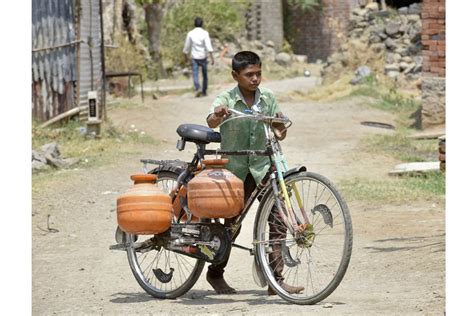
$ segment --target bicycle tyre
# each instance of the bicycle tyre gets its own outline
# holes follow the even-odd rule
[[[314,227],[315,236],[310,245],[299,245],[292,235],[287,232],[285,238],[280,238],[283,242],[269,239],[269,219],[275,200],[272,190],[266,192],[258,209],[254,229],[255,250],[257,259],[268,284],[279,296],[290,303],[302,305],[311,305],[321,301],[330,295],[340,284],[348,268],[352,251],[352,224],[347,204],[331,182],[325,177],[315,173],[307,172],[302,172],[285,177],[285,183],[289,189],[291,205],[295,205],[296,201],[295,194],[292,194],[291,185],[295,184],[301,194],[306,213]],[[288,250],[285,255],[279,258],[284,264],[283,271],[280,275],[284,276],[284,282],[292,286],[304,286],[303,294],[291,294],[282,288],[281,284],[276,278],[268,250],[278,244]],[[315,187],[314,203],[310,199],[312,193],[308,192]],[[323,285],[312,283],[324,279]],[[327,257],[326,251],[334,253]],[[341,257],[335,259],[335,254]],[[327,203],[332,199],[331,205]],[[326,234],[321,234],[326,230]]]
[[[134,247],[127,247],[127,255],[130,267],[136,280],[139,284],[147,293],[156,298],[163,299],[173,299],[182,296],[192,288],[199,278],[205,265],[205,261],[196,259],[180,254],[173,252],[162,247],[155,247],[143,254],[138,253]],[[176,183],[179,174],[173,172],[154,169],[149,172],[158,175],[157,185],[166,192],[169,193],[173,186],[172,182]],[[126,243],[137,243],[150,238],[153,236],[137,236],[130,234],[126,234]],[[160,271],[157,276],[153,269]],[[162,277],[163,282],[157,278]],[[148,257],[151,252],[152,254],[151,258]],[[171,274],[171,280],[167,280]]]

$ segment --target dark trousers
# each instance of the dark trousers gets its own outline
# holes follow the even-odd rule
[[[270,236],[271,239],[282,239],[286,238],[286,227],[280,223],[282,223],[281,217],[277,214],[279,213],[275,205],[272,209],[271,214],[269,218]],[[283,280],[282,274],[284,266],[284,263],[281,256],[281,246],[278,242],[277,245],[272,245],[272,251],[269,255],[269,262],[274,272],[275,278],[279,281]],[[230,257],[230,250],[228,255],[221,263],[208,265],[208,274],[213,278],[222,278],[227,264]],[[253,176],[249,173],[244,182],[244,202],[245,204],[256,187],[256,185]],[[231,218],[229,219],[225,219],[224,225],[229,228],[236,218]],[[234,241],[240,233],[240,227],[234,237]]]
[[[193,79],[195,91],[199,91],[200,89],[199,76],[199,67],[203,68],[202,69],[203,84],[202,85],[202,92],[205,96],[207,89],[208,82],[207,69],[207,58],[203,59],[192,59],[192,67]]]

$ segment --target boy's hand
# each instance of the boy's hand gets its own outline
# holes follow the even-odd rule
[[[221,124],[223,120],[226,116],[230,114],[230,112],[226,106],[222,105],[215,107],[213,114],[212,112],[212,114],[208,116],[207,121],[209,127],[214,128]]]
[[[218,106],[214,109],[214,115],[217,117],[221,118],[226,116],[230,114],[230,113],[227,107],[222,105]]]
[[[287,130],[284,124],[282,123],[277,122],[273,122],[272,125],[272,126],[274,129],[274,133],[276,138],[281,141],[282,140],[286,138],[286,134]],[[285,117],[282,112],[277,112],[279,113],[276,113],[275,117],[280,118],[281,118]]]

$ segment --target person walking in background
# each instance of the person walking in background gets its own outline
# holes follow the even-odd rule
[[[195,28],[188,33],[184,45],[183,52],[185,56],[186,62],[189,62],[189,53],[191,53],[193,79],[196,97],[205,96],[207,95],[208,76],[207,75],[207,55],[209,54],[212,66],[215,63],[212,55],[213,50],[208,32],[202,28],[203,24],[203,19],[199,17],[196,17],[194,22]],[[200,89],[199,76],[199,67],[201,67],[203,80],[202,85],[202,90]]]

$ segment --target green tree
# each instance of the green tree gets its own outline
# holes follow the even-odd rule
[[[163,67],[163,62],[160,50],[163,19],[169,9],[178,2],[177,1],[157,0],[135,0],[137,4],[143,7],[145,14],[145,19],[149,51],[154,67],[151,67],[153,77],[163,77],[166,75]]]

